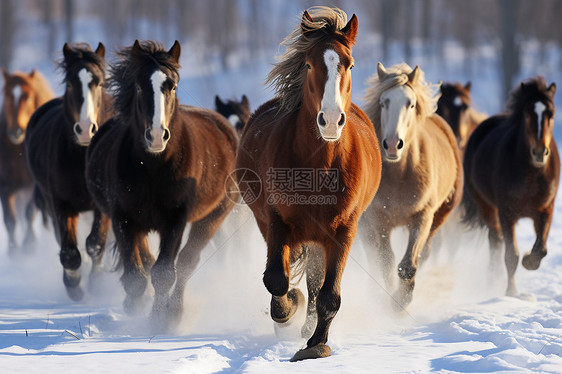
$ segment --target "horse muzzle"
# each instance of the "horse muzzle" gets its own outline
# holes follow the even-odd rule
[[[88,121],[84,122],[80,121],[75,123],[73,127],[74,132],[77,140],[77,143],[82,146],[88,146],[91,139],[98,130],[99,129],[97,123]]]
[[[324,140],[328,142],[337,141],[340,137],[344,126],[346,122],[346,114],[342,111],[320,111],[317,116],[317,124],[321,135]]]
[[[392,162],[398,162],[401,158],[404,146],[404,142],[402,138],[394,137],[384,138],[382,143],[384,152],[384,156],[387,161]]]
[[[152,153],[159,153],[164,151],[170,138],[170,130],[162,126],[157,129],[150,128],[145,130],[144,136],[147,148],[148,151]]]
[[[541,146],[543,147],[537,147],[531,148],[531,162],[535,167],[540,168],[545,166],[548,160],[550,153],[549,148],[547,147]]]

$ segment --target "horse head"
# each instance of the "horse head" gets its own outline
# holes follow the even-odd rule
[[[355,13],[342,30],[333,30],[328,38],[324,36],[329,30],[314,28],[310,27],[316,22],[306,10],[302,16],[301,29],[304,36],[311,39],[320,37],[319,41],[305,53],[305,63],[306,75],[304,85],[303,105],[312,113],[316,114],[316,123],[321,137],[328,142],[339,140],[346,121],[346,113],[351,108],[351,89],[352,85],[351,70],[355,64],[352,55],[352,47],[355,42],[358,26],[358,21]]]
[[[30,74],[20,72],[16,72],[12,74],[8,73],[3,67],[2,72],[5,82],[3,91],[4,95],[4,111],[7,122],[7,134],[10,141],[15,145],[22,144],[25,138],[25,132],[30,118],[36,108],[44,102],[39,91],[42,87],[35,83],[39,74],[34,68]],[[44,88],[49,91],[51,97],[52,93],[49,88]]]
[[[225,101],[227,102],[222,101],[217,94],[215,97],[215,104],[217,112],[219,113],[229,120],[230,123],[234,126],[236,130],[240,131],[245,125],[248,121],[250,117],[251,113],[248,98],[243,94],[241,101],[231,100]]]
[[[64,98],[66,113],[73,124],[73,130],[76,142],[82,146],[87,146],[92,136],[98,131],[102,114],[103,93],[105,81],[105,46],[100,42],[94,53],[88,45],[77,45],[71,46],[66,42],[63,48],[64,59],[62,65],[66,72],[65,80],[66,86]]]
[[[421,71],[417,65],[414,70],[407,73],[395,75],[399,81],[397,85],[386,90],[380,95],[379,103],[380,107],[380,118],[382,143],[386,160],[391,162],[395,162],[399,161],[403,152],[404,148],[408,141],[408,135],[417,119],[417,95],[412,87],[419,83]],[[392,73],[388,73],[380,61],[377,66],[377,74],[380,81],[385,81]]]
[[[530,100],[527,101],[523,107],[523,118],[526,138],[528,142],[532,165],[536,167],[544,167],[547,163],[550,153],[550,144],[553,136],[554,118],[555,114],[554,97],[556,91],[556,87],[555,83],[551,83],[548,87],[536,84],[533,82],[529,83],[523,82],[520,88],[523,93],[528,92],[533,95]]]
[[[471,104],[471,82],[468,82],[464,85],[457,83],[443,83],[440,88],[441,94],[438,101],[437,114],[441,116],[449,124],[455,135],[459,144],[466,141],[467,134],[466,113]]]

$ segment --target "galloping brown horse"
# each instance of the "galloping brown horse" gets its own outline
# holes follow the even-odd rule
[[[298,289],[289,289],[292,278],[291,265],[307,257],[308,246],[321,246],[320,264],[313,262],[307,265],[307,281],[310,301],[316,301],[316,311],[310,314],[307,323],[311,323],[317,317],[316,327],[305,348],[294,355],[292,361],[331,355],[327,343],[329,326],[340,307],[340,284],[348,254],[356,233],[359,218],[376,193],[380,179],[381,161],[377,138],[371,123],[364,113],[351,101],[351,72],[354,62],[351,52],[357,33],[358,21],[355,15],[347,22],[347,14],[336,8],[316,7],[303,13],[301,24],[283,41],[287,49],[268,77],[268,82],[276,86],[277,96],[256,110],[243,132],[237,160],[238,181],[249,188],[243,195],[254,214],[261,232],[267,243],[267,262],[263,280],[268,291],[272,294],[271,317],[281,323],[288,321],[304,298]]]
[[[18,193],[24,191],[30,196],[34,184],[26,163],[24,144],[25,134],[29,119],[37,108],[55,96],[48,83],[41,73],[35,70],[28,74],[21,72],[8,73],[5,69],[2,69],[4,81],[3,93],[4,99],[0,119],[0,198],[2,203],[4,220],[8,233],[8,246],[9,254],[13,254],[17,247],[15,235],[16,221],[15,199]],[[28,251],[34,240],[32,225],[35,207],[30,198],[27,204],[26,210],[27,230],[24,240],[23,248]]]
[[[440,115],[449,124],[457,139],[457,140],[462,153],[470,136],[477,126],[487,118],[486,114],[478,112],[472,105],[471,90],[471,82],[467,82],[465,85],[458,83],[443,83],[440,88],[441,94],[438,101],[436,113]]]
[[[515,273],[519,259],[519,253],[516,242],[515,225],[520,218],[529,217],[534,221],[536,240],[531,251],[523,257],[522,265],[532,271],[538,268],[543,257],[547,254],[546,243],[552,221],[555,197],[558,189],[560,170],[560,159],[553,133],[555,109],[553,100],[556,89],[554,82],[548,87],[543,77],[537,77],[521,83],[511,94],[504,113],[491,117],[485,121],[474,131],[467,144],[464,160],[465,178],[465,191],[462,204],[465,209],[465,222],[475,225],[486,226],[489,230],[489,237],[492,265],[498,265],[502,239],[505,243],[505,263],[507,268],[508,282],[506,295],[516,296]]]
[[[423,71],[417,67],[413,70],[406,64],[395,65],[386,70],[380,62],[376,73],[369,81],[370,86],[365,97],[366,111],[372,121],[383,148],[382,179],[378,192],[370,206],[363,216],[368,242],[376,253],[382,265],[387,287],[393,287],[391,272],[395,259],[390,240],[391,232],[397,226],[407,226],[409,233],[407,249],[398,267],[399,288],[394,298],[396,309],[402,309],[411,302],[420,257],[428,257],[432,239],[450,213],[459,203],[462,197],[463,171],[455,138],[450,128],[440,116],[434,114],[437,99],[429,83],[425,81]]]

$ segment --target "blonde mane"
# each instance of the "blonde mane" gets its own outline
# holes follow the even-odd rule
[[[303,16],[299,23],[294,29],[281,43],[287,50],[279,57],[278,61],[268,75],[265,82],[269,86],[273,87],[280,102],[279,111],[291,112],[300,108],[304,93],[304,84],[307,72],[305,59],[307,51],[320,41],[340,30],[347,24],[347,16],[343,9],[317,6],[307,9],[313,21]],[[317,30],[325,30],[325,32],[316,33]]]
[[[416,96],[416,114],[419,122],[423,121],[427,117],[436,112],[439,95],[439,87],[426,81],[424,73],[420,68],[417,79],[413,82],[409,82],[408,75],[412,72],[412,68],[406,63],[401,63],[385,69],[387,74],[381,82],[377,73],[373,74],[367,81],[368,87],[362,99],[364,103],[364,110],[374,125],[377,132],[380,134],[380,115],[381,113],[380,100],[381,95],[386,91],[397,86],[408,85],[414,92]]]

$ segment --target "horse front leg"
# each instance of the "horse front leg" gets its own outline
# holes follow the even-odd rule
[[[397,311],[404,310],[410,303],[413,297],[413,291],[415,284],[415,276],[418,268],[420,256],[426,244],[430,234],[432,223],[432,215],[427,210],[419,213],[413,216],[408,224],[409,232],[409,237],[407,249],[398,267],[398,275],[400,279],[399,287],[397,292],[394,296],[394,306]]]
[[[539,268],[542,259],[546,256],[547,252],[546,244],[552,222],[553,212],[553,203],[545,211],[537,212],[533,218],[536,235],[536,240],[531,251],[523,256],[522,265],[529,270],[535,270]]]
[[[326,343],[328,339],[329,328],[341,305],[341,280],[353,239],[356,233],[356,226],[340,226],[335,235],[327,238],[323,244],[325,251],[325,275],[324,282],[319,292],[316,303],[318,319],[317,325],[312,337],[308,340],[306,348],[299,351],[292,357],[291,361],[297,361],[316,358],[327,357],[331,355],[331,349]]]
[[[8,254],[13,257],[16,254],[17,246],[15,238],[16,218],[15,213],[15,194],[10,194],[3,191],[0,194],[1,204],[2,202],[4,224],[5,224],[8,234]]]
[[[126,295],[125,299],[123,303],[124,309],[127,314],[135,314],[140,311],[142,304],[141,302],[148,282],[147,275],[144,269],[142,261],[137,244],[140,237],[146,236],[146,234],[142,234],[136,231],[131,225],[126,218],[122,217],[114,216],[112,220],[112,224],[120,257],[121,262],[124,270],[121,279]]]
[[[151,270],[151,280],[155,291],[153,307],[150,318],[151,318],[152,328],[154,332],[164,332],[168,331],[174,321],[170,321],[168,306],[169,308],[170,291],[176,281],[176,261],[181,243],[182,237],[187,221],[187,213],[185,208],[177,210],[175,214],[170,214],[170,218],[165,226],[160,232],[160,249],[158,257]]]
[[[80,286],[81,278],[80,270],[81,262],[81,255],[77,246],[76,231],[76,227],[78,218],[78,214],[70,215],[59,209],[55,212],[56,222],[58,228],[61,251],[60,252],[60,261],[63,267],[63,280],[68,296],[75,301],[80,301],[83,297],[83,291]]]
[[[317,324],[318,319],[316,307],[316,303],[318,295],[324,281],[325,273],[324,249],[316,245],[312,245],[306,249],[308,252],[306,262],[306,280],[308,295],[306,318],[305,323],[301,330],[301,336],[304,338],[310,338]]]
[[[86,250],[92,261],[92,267],[89,278],[89,285],[93,291],[95,290],[96,278],[101,274],[103,267],[102,261],[106,243],[108,230],[109,230],[110,221],[109,217],[104,214],[97,208],[94,211],[94,218],[91,231],[86,240]]]
[[[505,242],[505,251],[504,258],[508,277],[506,295],[509,296],[517,296],[518,293],[515,282],[515,273],[519,260],[519,252],[517,246],[515,234],[515,222],[506,215],[500,215],[500,220],[504,242]]]

